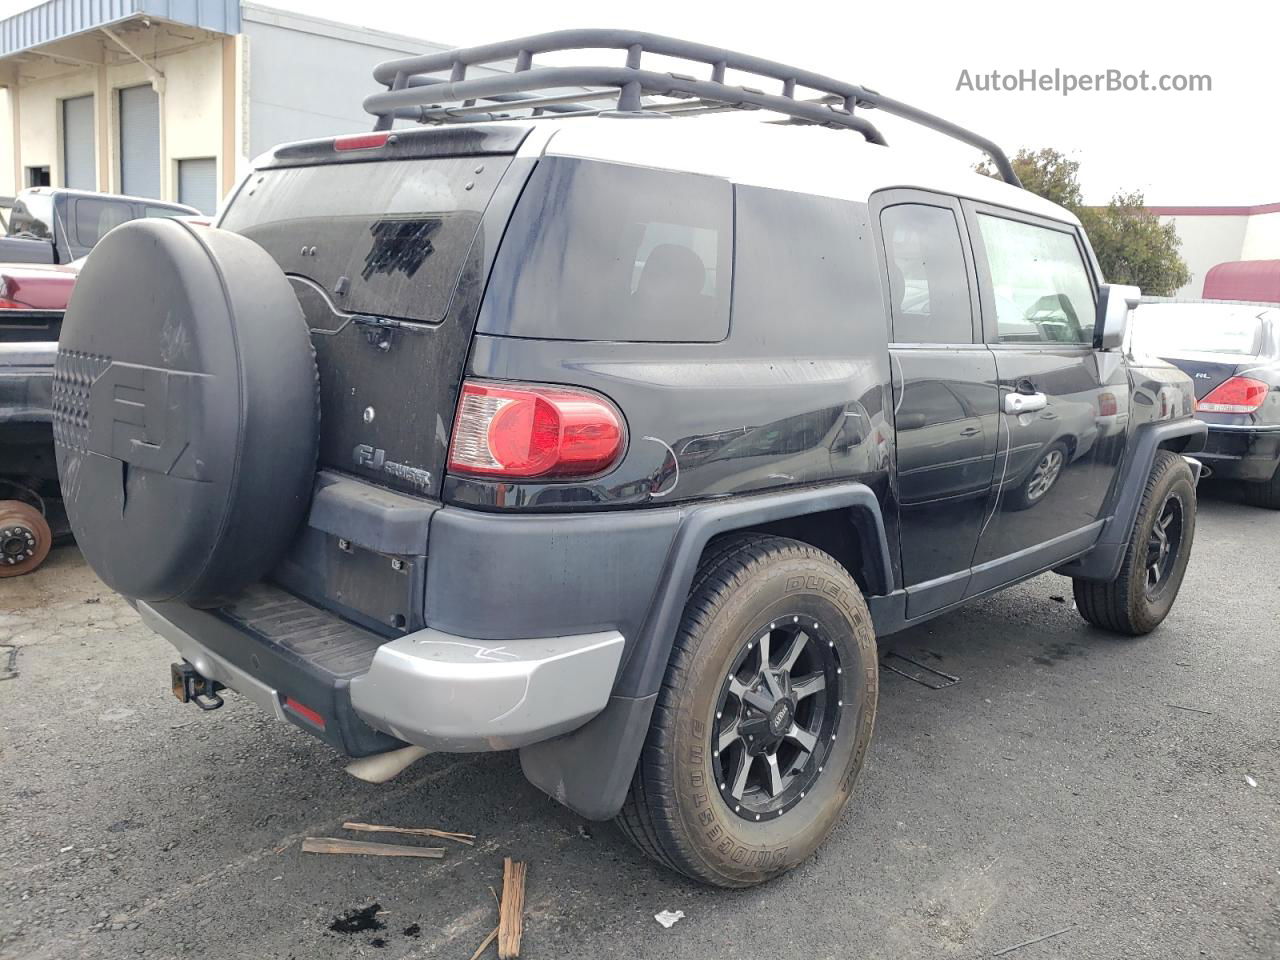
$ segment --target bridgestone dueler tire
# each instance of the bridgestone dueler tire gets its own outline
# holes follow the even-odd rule
[[[1244,499],[1251,505],[1280,511],[1280,468],[1276,472],[1270,480],[1258,482],[1247,482],[1242,485]]]
[[[72,530],[87,561],[104,582],[124,596],[152,602],[177,601],[200,607],[216,606],[275,567],[295,535],[311,498],[318,442],[317,372],[309,331],[290,283],[273,259],[253,241],[229,232],[161,218],[129,222],[110,231],[93,250],[81,271],[62,326],[53,384],[53,426],[60,484]]]
[[[1102,582],[1073,578],[1073,591],[1078,611],[1086,621],[1104,630],[1131,636],[1145,635],[1155,629],[1167,616],[1176,598],[1188,564],[1194,539],[1196,512],[1196,491],[1192,471],[1180,455],[1162,450],[1157,452],[1125,554],[1120,574],[1114,581]],[[1163,586],[1155,596],[1148,595],[1146,588],[1147,568],[1146,564],[1147,544],[1160,511],[1171,495],[1181,500],[1183,523],[1179,552]]]
[[[807,859],[834,828],[847,801],[870,744],[878,694],[878,665],[875,636],[867,608],[856,583],[833,557],[805,544],[780,537],[751,535],[730,538],[705,559],[695,579],[629,795],[616,822],[632,842],[654,860],[699,881],[723,887],[745,887],[768,880]],[[837,691],[844,704],[823,772],[798,804],[770,822],[751,822],[735,815],[715,784],[709,737],[722,683],[736,653],[758,625],[794,610],[823,624],[843,666]]]

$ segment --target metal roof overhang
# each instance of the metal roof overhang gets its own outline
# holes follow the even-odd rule
[[[118,31],[132,32],[154,26],[169,32],[195,28],[205,37],[219,33],[234,35],[242,27],[239,0],[46,0],[46,2],[0,21],[0,87],[18,82],[19,71],[38,77],[42,71],[35,64],[46,63],[45,73],[53,64],[98,66],[111,63],[103,42],[115,53],[139,58],[128,42],[121,42]]]

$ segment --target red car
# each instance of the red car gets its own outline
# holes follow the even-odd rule
[[[27,264],[0,265],[0,310],[49,310],[64,311],[79,271],[80,260],[66,265]],[[10,338],[6,336],[0,342],[10,342]]]

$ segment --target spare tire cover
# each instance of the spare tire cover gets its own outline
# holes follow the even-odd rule
[[[78,279],[62,327],[53,386],[54,434],[59,477],[72,529],[88,564],[110,587],[131,598],[213,607],[263,575],[279,561],[304,516],[313,484],[318,434],[317,372],[309,332],[288,280],[265,250],[238,234],[164,219],[129,221],[106,235],[89,256]]]

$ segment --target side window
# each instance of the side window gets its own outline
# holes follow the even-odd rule
[[[733,213],[732,189],[728,181],[719,178],[553,156],[542,160],[529,179],[504,235],[485,302],[485,310],[504,319],[507,334],[551,339],[647,342],[715,342],[723,339],[729,330]]]
[[[889,274],[893,341],[900,343],[973,343],[972,314],[967,271],[956,217],[949,208],[919,204],[898,204],[884,209],[881,214],[881,226]]]
[[[112,228],[135,218],[132,206],[128,203],[92,198],[76,198],[75,203],[75,232],[79,244],[91,248]]]
[[[994,294],[998,341],[1004,343],[1092,343],[1095,312],[1095,300],[1087,271],[1074,237],[1070,232],[1022,222],[988,214],[978,214],[978,222],[990,272],[991,286]]]

